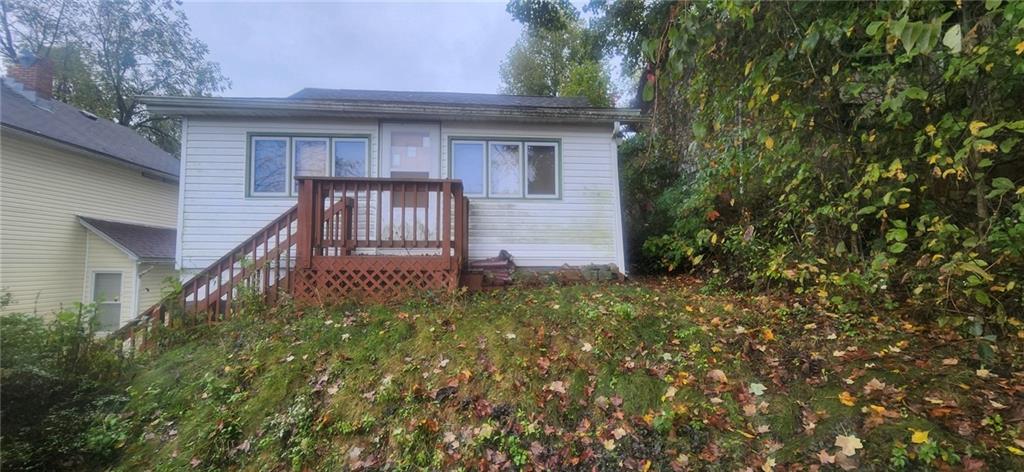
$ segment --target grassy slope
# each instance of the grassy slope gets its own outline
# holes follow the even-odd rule
[[[819,464],[819,450],[835,456],[837,435],[857,436],[864,446],[844,465],[883,469],[902,443],[916,465],[935,452],[932,467],[945,460],[1006,470],[1024,466],[1010,448],[1019,434],[1009,419],[1021,411],[1011,396],[1014,381],[1019,395],[1021,378],[1007,379],[1020,352],[1001,352],[1006,369],[998,379],[981,380],[967,344],[953,335],[885,316],[874,319],[823,314],[762,297],[703,296],[695,288],[666,280],[633,285],[557,287],[500,291],[453,302],[418,301],[398,307],[344,307],[296,316],[286,313],[235,321],[189,333],[175,333],[177,344],[145,360],[133,384],[128,418],[133,427],[117,468],[166,470],[235,468],[248,470],[376,468],[474,468],[490,465],[579,468],[723,469],[790,463]],[[929,432],[929,442],[913,445],[909,428]],[[865,394],[864,386],[875,377],[887,387]],[[845,390],[854,396],[855,406],[844,405],[837,396]],[[1001,416],[1001,425],[981,425],[983,418]],[[751,393],[751,383],[766,386],[761,396]],[[959,359],[957,366],[941,365],[945,358]]]

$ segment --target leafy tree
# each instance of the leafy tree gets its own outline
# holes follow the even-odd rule
[[[529,21],[520,38],[509,52],[499,71],[502,81],[502,92],[521,95],[552,96],[584,96],[595,106],[609,106],[611,102],[610,79],[602,67],[600,51],[596,50],[587,30],[575,21],[576,15],[574,8],[571,13],[560,14],[550,12],[518,15]],[[509,11],[538,3],[545,4],[549,2],[513,2],[509,3]],[[558,22],[543,15],[554,15],[559,17],[572,18],[573,22]]]
[[[813,294],[839,310],[868,310],[897,304],[938,315],[984,341],[1024,304],[1024,190],[1024,147],[1024,107],[1024,2],[989,1],[983,3],[893,2],[872,3],[760,2],[699,2],[673,11],[657,34],[642,41],[642,49],[651,74],[643,94],[653,102],[651,130],[672,152],[651,151],[655,158],[674,158],[696,170],[690,178],[680,178],[657,202],[674,223],[663,235],[649,238],[644,248],[667,269],[711,265],[730,277],[760,286],[784,285]]]
[[[609,75],[598,61],[588,61],[575,64],[571,66],[559,88],[558,95],[563,96],[577,96],[587,98],[591,105],[601,107],[609,107],[613,105],[610,93],[611,85]]]
[[[506,7],[506,11],[515,19],[521,23],[527,25],[533,29],[551,31],[560,31],[574,26],[579,18],[579,13],[575,6],[568,0],[510,0]]]
[[[3,37],[0,44],[6,57],[14,60],[21,51],[30,51],[38,56],[54,60],[56,77],[55,92],[57,98],[135,129],[166,150],[177,152],[178,132],[176,121],[148,115],[134,97],[138,95],[206,95],[225,90],[230,84],[217,63],[208,60],[208,48],[203,42],[191,36],[189,24],[178,3],[172,0],[64,0],[57,2],[39,2],[16,0],[2,0],[2,19]]]

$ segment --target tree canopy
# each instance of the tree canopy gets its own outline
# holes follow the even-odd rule
[[[51,60],[55,68],[55,98],[137,130],[164,149],[175,152],[178,146],[178,131],[176,121],[148,115],[135,99],[136,95],[206,95],[225,90],[230,84],[217,63],[208,59],[209,50],[203,42],[193,37],[186,17],[177,2],[170,0],[60,0],[53,2],[38,2],[30,0],[5,0],[0,3],[0,49],[7,60],[13,60],[25,52]]]
[[[523,33],[500,66],[499,72],[502,82],[501,92],[510,94],[546,96],[584,96],[593,106],[610,106],[612,100],[610,76],[604,66],[602,50],[592,31],[580,22],[578,12],[572,4],[566,1],[524,1],[514,0],[508,4],[507,10],[524,25]]]

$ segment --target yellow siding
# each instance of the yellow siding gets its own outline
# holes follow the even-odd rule
[[[49,314],[63,306],[87,299],[88,292],[84,292],[86,229],[78,223],[76,215],[174,228],[177,217],[177,186],[142,176],[142,172],[93,158],[69,153],[4,132],[0,138],[0,290],[11,293],[15,302],[3,311]]]
[[[120,302],[121,306],[120,319],[122,324],[133,318],[132,309],[132,302],[135,291],[135,263],[127,254],[87,229],[86,238],[86,267],[83,302],[93,302],[94,288],[93,290],[94,274],[99,273],[120,273],[122,281]]]
[[[169,277],[177,278],[177,271],[175,271],[173,262],[154,264],[142,262],[138,266],[138,274],[139,284],[137,308],[137,312],[142,312],[150,307],[160,301],[162,292],[166,286],[165,280]]]

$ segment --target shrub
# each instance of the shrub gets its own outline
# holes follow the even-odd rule
[[[646,256],[671,269],[707,266],[754,286],[780,285],[813,295],[838,310],[868,312],[899,305],[963,328],[966,334],[983,340],[1007,331],[1006,320],[1024,309],[1024,305],[1024,185],[1021,142],[1024,138],[1024,22],[1024,2],[950,2],[843,3],[787,2],[706,2],[675,10],[660,38],[649,38],[642,47],[654,73],[646,81],[644,96],[654,100],[651,130],[672,149],[650,146],[647,153],[693,167],[662,190],[650,215],[668,215],[666,229],[645,239]]]
[[[76,310],[58,313],[52,322],[47,323],[35,315],[13,314],[0,316],[0,387],[3,393],[0,397],[0,415],[3,419],[0,435],[0,470],[45,470],[78,469],[97,465],[113,456],[118,445],[117,416],[108,416],[119,410],[125,399],[117,394],[122,390],[127,365],[111,341],[95,338],[94,307],[90,305],[77,305]]]

